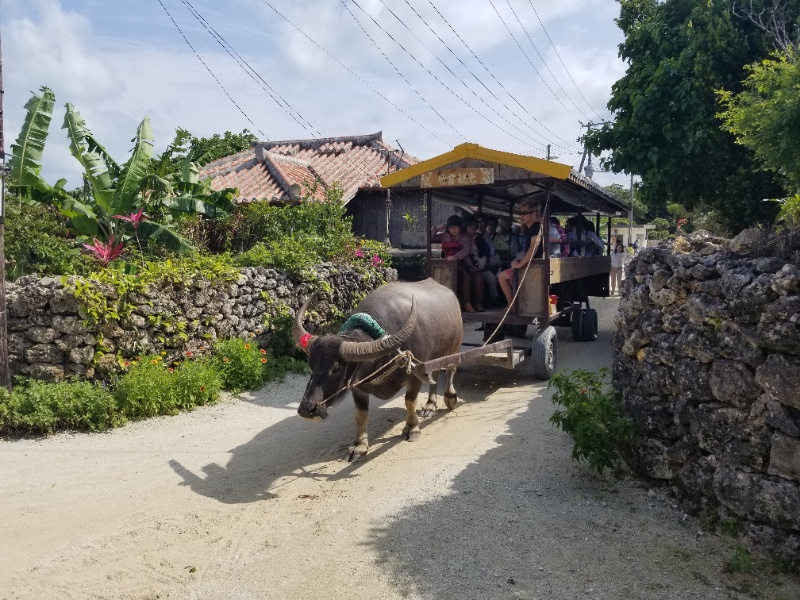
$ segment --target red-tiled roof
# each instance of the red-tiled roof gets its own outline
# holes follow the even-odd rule
[[[344,192],[343,199],[345,203],[352,199],[361,188],[380,187],[379,178],[387,174],[420,162],[414,157],[406,155],[382,142],[382,132],[371,135],[302,140],[255,142],[252,149],[211,162],[200,169],[201,178],[211,177],[211,189],[239,188],[239,202],[248,202],[264,199],[284,201],[290,199],[290,186],[300,186],[302,196],[306,196],[308,187],[316,181],[321,182],[312,196],[318,200],[324,199],[324,189],[335,182],[340,184]],[[297,188],[292,188],[292,196]]]

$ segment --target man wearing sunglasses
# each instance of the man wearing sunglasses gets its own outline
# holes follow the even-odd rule
[[[513,280],[516,269],[522,269],[534,258],[542,258],[541,231],[541,206],[533,200],[527,199],[521,202],[520,206],[519,219],[522,229],[521,249],[511,264],[511,268],[500,272],[498,276],[498,281],[508,304],[511,304],[513,293]]]

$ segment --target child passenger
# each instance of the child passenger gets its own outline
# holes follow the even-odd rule
[[[443,259],[458,261],[458,283],[463,310],[468,313],[483,312],[483,276],[471,260],[469,256],[473,241],[472,237],[462,230],[463,223],[461,217],[452,214],[447,220],[446,225],[441,225],[432,229],[431,234],[432,241],[441,243]]]

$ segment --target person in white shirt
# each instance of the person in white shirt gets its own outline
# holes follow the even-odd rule
[[[617,295],[617,289],[622,290],[622,281],[623,271],[625,267],[633,258],[625,249],[623,243],[617,242],[614,252],[611,256],[610,285],[611,291],[611,295]]]

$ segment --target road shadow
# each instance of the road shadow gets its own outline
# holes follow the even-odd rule
[[[296,416],[284,419],[260,432],[247,442],[232,449],[227,464],[209,463],[196,473],[173,458],[167,463],[182,480],[180,484],[189,486],[195,493],[212,498],[226,504],[250,503],[273,498],[284,485],[301,477],[322,481],[335,481],[358,476],[359,468],[367,461],[376,460],[400,443],[408,443],[400,435],[406,416],[402,393],[386,402],[371,398],[368,430],[370,450],[365,459],[351,463],[345,461],[355,434],[353,399],[348,394],[344,401],[329,410],[329,417],[323,421],[309,421]],[[290,387],[294,392],[289,396],[272,393],[268,387],[245,400],[266,408],[286,408],[298,403],[307,379],[303,376],[288,376]],[[494,384],[473,385],[473,376],[457,373],[455,383],[460,402],[481,402],[502,385],[502,377],[497,377]],[[421,420],[420,428],[424,437],[427,428],[447,414],[440,395],[436,415]],[[428,389],[424,386],[418,398],[418,406],[425,404]],[[444,390],[443,380],[439,387],[440,394]]]

